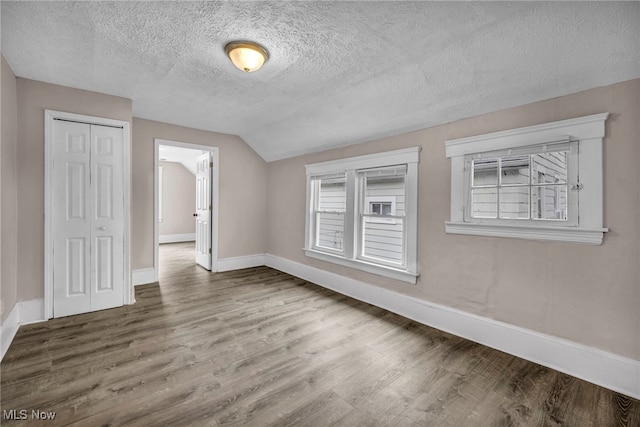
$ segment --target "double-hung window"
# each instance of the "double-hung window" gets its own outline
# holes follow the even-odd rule
[[[607,229],[602,226],[602,149],[607,113],[601,114],[455,140],[446,141],[447,156],[452,160],[451,220],[445,224],[448,233],[600,244]]]
[[[420,149],[412,148],[307,165],[307,207],[305,252],[308,256],[408,282],[415,283],[417,275],[417,184],[419,153]]]

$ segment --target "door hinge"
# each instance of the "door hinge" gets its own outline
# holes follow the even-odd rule
[[[213,253],[212,252],[212,250],[210,247],[209,249],[209,254]]]
[[[209,210],[212,210],[212,206],[211,203],[209,206]]]
[[[213,162],[210,162],[209,165],[212,169],[213,166]]]

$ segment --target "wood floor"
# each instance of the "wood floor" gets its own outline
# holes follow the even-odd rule
[[[439,331],[266,267],[216,274],[208,273],[193,263],[193,244],[161,245],[160,283],[136,287],[136,305],[22,326],[1,364],[1,391],[2,425],[153,426],[277,425],[318,426],[640,426],[640,402],[552,370]],[[33,421],[31,411],[56,412],[54,421]],[[18,418],[24,409],[27,421],[11,421],[11,409]]]

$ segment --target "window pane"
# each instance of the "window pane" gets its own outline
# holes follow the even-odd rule
[[[365,181],[365,201],[369,198],[377,201],[371,202],[369,206],[370,212],[365,213],[384,215],[396,215],[403,216],[405,211],[405,176],[398,176],[376,177],[366,176]],[[392,212],[392,201],[395,201],[395,213]]]
[[[567,151],[561,151],[563,152],[540,153],[532,156],[532,167],[533,169],[532,184],[558,183],[567,183]]]
[[[317,240],[316,245],[322,247],[339,250],[343,249],[344,216],[344,213],[333,213],[317,212],[316,216],[317,236]]]
[[[567,220],[567,203],[568,185],[554,185],[552,186],[537,186],[532,188],[532,216],[537,219],[554,220]]]
[[[529,185],[529,163],[530,159],[528,155],[524,156],[513,156],[501,158],[501,184],[506,185],[520,184]]]
[[[496,218],[497,214],[497,188],[481,188],[477,189],[473,189],[472,193],[471,216],[477,218]]]
[[[477,159],[472,161],[473,173],[473,180],[472,185],[475,186],[498,185],[498,159]]]
[[[340,179],[333,179],[321,180],[320,189],[318,210],[325,211],[345,211],[346,207],[346,184],[344,178]]]
[[[390,223],[367,221],[363,221],[363,242],[362,255],[367,257],[379,259],[390,263],[399,264],[403,264],[404,236],[404,230],[403,232],[404,223],[403,219],[397,219]]]
[[[381,214],[384,215],[392,215],[392,207],[391,203],[382,203],[381,206]]]
[[[505,187],[500,189],[500,218],[515,219],[529,219],[529,186],[523,186],[521,187]]]
[[[344,217],[344,213],[346,209],[346,181],[344,177],[338,176],[339,177],[321,178],[319,186],[318,205],[316,215],[316,237],[315,246],[338,250],[343,250]]]

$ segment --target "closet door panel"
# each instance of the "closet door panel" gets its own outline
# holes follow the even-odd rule
[[[60,317],[89,311],[91,306],[90,247],[91,221],[90,186],[90,125],[56,120],[53,125],[54,140],[53,151],[53,214],[52,221],[54,229],[53,237],[54,317]]]
[[[91,160],[92,178],[92,203],[93,207],[92,230],[92,249],[93,253],[92,272],[92,295],[91,310],[97,310],[119,306],[123,305],[124,263],[124,211],[123,188],[124,184],[122,162],[123,155],[122,148],[122,129],[102,126],[92,126],[91,130],[92,152]]]

